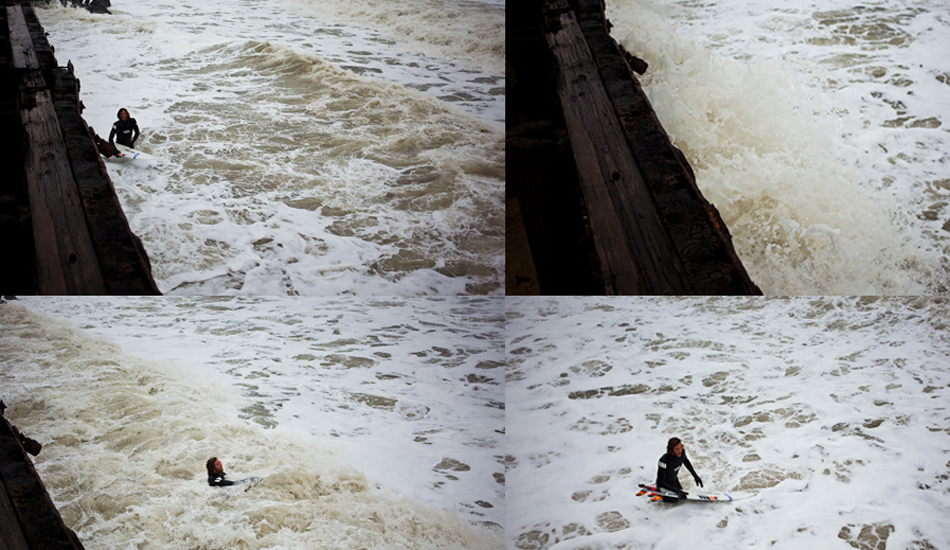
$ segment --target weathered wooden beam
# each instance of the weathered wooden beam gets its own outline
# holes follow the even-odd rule
[[[25,165],[27,176],[37,257],[37,270],[41,294],[107,294],[106,285],[99,268],[94,245],[87,225],[84,212],[51,96],[40,73],[32,72],[25,80],[21,118],[27,137]]]
[[[19,4],[6,6],[7,21],[14,67],[20,69],[39,69],[40,65],[33,45],[32,38],[23,13],[23,7]]]
[[[508,124],[506,135],[506,198],[518,200],[521,217],[506,217],[506,233],[514,236],[526,234],[530,251],[515,247],[506,247],[506,266],[512,267],[534,260],[540,293],[550,295],[578,295],[603,294],[599,263],[592,243],[575,164],[556,91],[556,67],[542,29],[541,1],[526,0],[509,5],[506,15],[507,72]],[[518,255],[530,255],[530,259]]]
[[[0,550],[30,550],[26,539],[19,524],[16,510],[11,502],[4,485],[0,482]],[[0,460],[5,459],[0,456]]]
[[[505,150],[509,152],[508,197],[518,197],[522,218],[510,226],[523,222],[543,294],[761,294],[744,269],[733,248],[729,232],[713,205],[704,199],[685,157],[670,141],[632,71],[627,57],[610,35],[602,0],[525,0],[509,10],[509,44],[508,64],[511,130],[507,134]]]
[[[30,2],[26,0],[6,0],[7,5],[20,4],[30,34],[32,38],[33,48],[41,68],[52,68],[57,66],[52,46],[46,38],[46,33],[35,14],[35,11]]]
[[[71,167],[82,203],[92,240],[95,246],[99,265],[109,294],[116,295],[143,294],[160,294],[152,278],[149,260],[138,238],[132,233],[103,161],[91,138],[88,127],[78,111],[79,82],[68,69],[56,68],[47,76],[55,105],[57,117],[69,156]]]
[[[565,0],[554,0],[545,7],[547,40],[558,63],[558,91],[590,219],[591,229],[607,294],[693,294],[675,249],[667,235],[623,133],[623,129],[601,79],[597,66],[575,15]]]
[[[694,291],[703,294],[762,294],[746,272],[733,247],[731,237],[716,208],[705,199],[698,187],[691,169],[679,150],[672,144],[634,73],[611,36],[604,15],[604,0],[578,0],[577,14],[586,40],[590,48],[607,93],[621,123],[625,138],[662,221]]]

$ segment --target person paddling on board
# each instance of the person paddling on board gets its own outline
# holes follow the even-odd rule
[[[685,453],[684,447],[680,439],[675,437],[668,440],[667,451],[659,460],[656,484],[657,488],[669,490],[678,494],[681,498],[685,498],[687,494],[683,489],[679,481],[678,476],[679,469],[684,465],[693,476],[696,483],[699,487],[703,487],[703,483],[700,477],[696,473]],[[663,500],[673,500],[666,497]]]
[[[131,118],[127,109],[121,108],[116,115],[118,119],[113,125],[109,137],[109,143],[113,145],[115,141],[130,148],[134,148],[134,144],[140,133],[136,120]]]
[[[224,472],[222,463],[215,457],[210,457],[206,463],[206,467],[208,472],[208,485],[217,487],[222,486],[230,486],[235,485],[235,482],[226,479],[226,473]]]

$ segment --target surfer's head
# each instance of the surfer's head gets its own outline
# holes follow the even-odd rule
[[[130,114],[126,108],[120,108],[117,113],[117,118],[123,121],[127,120],[130,118]]]
[[[683,446],[681,440],[675,437],[668,440],[667,452],[674,455],[678,457],[682,456],[683,452]]]
[[[207,460],[206,465],[209,474],[214,474],[219,472],[223,470],[223,467],[219,460],[215,457],[212,457]]]

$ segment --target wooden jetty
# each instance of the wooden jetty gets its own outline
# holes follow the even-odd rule
[[[4,137],[0,160],[6,174],[0,181],[0,235],[4,236],[8,269],[0,270],[0,292],[14,294],[160,294],[151,274],[149,259],[138,237],[132,233],[89,129],[81,115],[83,107],[79,97],[80,84],[70,66],[59,68],[52,49],[29,1],[3,0],[0,20],[0,132]]]
[[[746,273],[732,245],[731,237],[716,208],[702,197],[685,157],[675,148],[658,120],[630,65],[640,61],[625,53],[610,35],[602,0],[526,0],[508,8],[506,24],[508,69],[507,206],[518,215],[508,215],[506,293],[660,295],[762,294]]]
[[[38,454],[40,445],[19,433],[3,415],[3,405],[0,401],[0,550],[82,550],[83,546],[73,531],[66,527],[27,453]]]

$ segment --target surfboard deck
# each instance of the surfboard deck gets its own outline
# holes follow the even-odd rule
[[[115,147],[124,155],[119,158],[130,160],[156,160],[156,157],[121,144],[115,144]]]
[[[253,476],[236,481],[234,487],[241,487],[244,491],[248,490],[255,485],[261,481],[260,477]]]
[[[659,500],[664,497],[680,500],[685,500],[709,502],[727,502],[745,499],[753,496],[757,493],[726,493],[708,492],[700,490],[693,490],[687,491],[686,498],[682,498],[674,492],[658,488],[652,485],[643,484],[639,484],[641,491],[637,493],[637,496],[648,495],[652,501]]]

